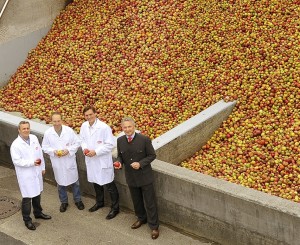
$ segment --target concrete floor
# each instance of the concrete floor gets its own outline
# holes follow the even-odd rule
[[[44,190],[42,194],[42,202],[43,212],[52,216],[52,220],[35,220],[33,217],[33,221],[37,228],[35,231],[28,230],[24,225],[20,211],[13,215],[4,219],[0,219],[0,240],[1,244],[29,244],[49,245],[50,244],[62,245],[71,244],[73,245],[80,244],[90,245],[95,244],[120,244],[124,245],[141,244],[162,244],[209,245],[215,244],[204,239],[196,238],[187,235],[174,230],[163,224],[160,227],[160,237],[156,240],[152,240],[150,236],[150,230],[148,226],[144,225],[140,228],[136,230],[131,230],[130,225],[136,221],[134,214],[126,210],[121,210],[120,214],[115,218],[111,220],[106,220],[105,217],[109,211],[109,207],[105,207],[93,213],[88,212],[88,208],[94,204],[94,199],[90,197],[83,197],[83,201],[86,207],[83,211],[77,209],[73,202],[71,193],[69,193],[69,205],[68,210],[64,213],[59,213],[59,201],[56,187],[44,182]],[[15,198],[21,200],[21,197],[14,170],[0,166],[0,196],[5,196]]]

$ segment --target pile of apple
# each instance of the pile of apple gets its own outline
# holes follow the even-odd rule
[[[138,129],[153,139],[196,114],[221,99],[230,100],[237,100],[237,105],[232,114],[204,147],[192,157],[180,164],[184,167],[288,199],[299,201],[300,193],[300,163],[298,157],[300,153],[300,74],[300,44],[299,1],[255,1],[215,0],[211,1],[173,0],[126,0],[122,1],[74,0],[56,19],[51,30],[29,54],[27,60],[16,72],[5,87],[0,90],[0,107],[7,111],[20,111],[28,118],[37,118],[48,122],[51,111],[59,111],[63,113],[66,123],[77,131],[84,120],[82,110],[85,105],[92,104],[96,106],[100,118],[111,126],[115,134],[121,132],[120,119],[126,115],[131,115],[136,120]]]

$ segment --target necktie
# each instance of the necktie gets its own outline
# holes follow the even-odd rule
[[[128,137],[128,142],[130,143],[132,141],[132,137]]]

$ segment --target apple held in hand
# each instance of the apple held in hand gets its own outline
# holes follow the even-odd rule
[[[114,162],[113,165],[114,167],[119,168],[121,165],[121,163],[117,161],[118,162]]]
[[[38,165],[42,164],[41,163],[41,159],[36,159],[35,163]]]
[[[85,154],[83,155],[87,155],[90,151],[91,150],[85,149],[84,149],[83,153]]]
[[[63,150],[58,150],[57,152],[57,156],[60,157],[63,155]]]

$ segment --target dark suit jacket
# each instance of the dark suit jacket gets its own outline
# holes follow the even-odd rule
[[[135,136],[129,144],[125,135],[120,137],[117,141],[118,159],[123,165],[125,169],[125,175],[128,186],[133,187],[138,187],[150,184],[154,181],[152,168],[150,163],[156,158],[156,154],[151,142],[150,138],[141,134],[135,133]],[[134,162],[139,162],[141,167],[137,170],[132,168],[130,164]]]

